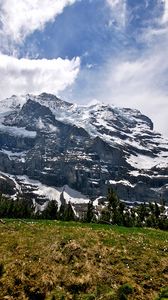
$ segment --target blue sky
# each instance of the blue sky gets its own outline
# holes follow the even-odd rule
[[[120,51],[124,51],[130,47],[141,50],[145,45],[142,41],[138,41],[138,38],[142,31],[152,24],[157,28],[157,22],[155,26],[155,18],[161,17],[163,10],[163,5],[157,6],[153,4],[157,1],[149,1],[146,7],[146,0],[141,0],[141,2],[134,0],[127,1],[127,5],[126,18],[129,18],[128,23],[125,28],[121,28],[119,22],[112,13],[107,4],[104,0],[96,0],[92,1],[86,0],[77,2],[73,5],[65,8],[64,13],[58,16],[53,22],[49,22],[45,27],[43,31],[37,31],[27,38],[23,46],[20,50],[24,56],[33,43],[33,45],[40,58],[45,57],[49,59],[60,56],[64,58],[67,57],[71,59],[75,56],[80,56],[84,64],[91,63],[100,64],[108,58],[108,56],[115,56]],[[29,54],[31,57],[31,52]]]
[[[92,64],[99,65],[106,61],[108,56],[115,55],[118,51],[118,49],[123,49],[125,37],[114,27],[110,27],[109,24],[111,17],[111,12],[105,1],[101,0],[96,0],[92,1],[86,0],[77,2],[73,5],[65,8],[64,13],[58,16],[54,22],[46,24],[46,26],[43,31],[37,31],[27,38],[24,45],[21,48],[22,55],[26,54],[27,49],[31,48],[32,43],[35,48],[40,58],[45,57],[49,59],[55,57],[59,57],[72,59],[73,57],[80,56],[82,65]],[[29,55],[34,55],[30,51]]]
[[[168,136],[167,126],[168,110],[167,100],[168,96],[168,62],[167,58],[168,44],[168,0],[42,0],[2,0],[0,6],[0,100],[13,94],[40,93],[44,91],[56,94],[64,99],[81,104],[87,104],[95,99],[103,102],[126,107],[136,108],[151,117],[155,124],[156,129]]]

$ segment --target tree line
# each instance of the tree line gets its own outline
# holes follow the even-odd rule
[[[60,207],[58,210],[58,205],[57,201],[54,200],[48,201],[44,210],[42,211],[35,211],[35,208],[32,201],[19,197],[16,199],[9,198],[0,194],[0,218],[7,218],[32,219],[48,219],[55,220],[70,221],[74,220],[75,222],[76,218],[75,213],[72,206],[70,202],[64,205],[62,203]]]
[[[129,227],[148,227],[159,228],[164,230],[168,230],[168,221],[165,204],[164,200],[161,200],[159,205],[157,202],[142,203],[138,205],[129,207],[124,202],[120,201],[117,195],[113,189],[109,187],[107,198],[107,204],[102,210],[99,218],[99,222],[105,222],[115,225],[113,224]]]
[[[80,217],[75,214],[73,207],[70,202],[67,204],[62,204],[58,209],[58,203],[54,200],[49,201],[43,211],[39,211],[35,212],[34,206],[31,200],[26,200],[20,197],[15,200],[0,195],[0,218],[20,218],[47,219],[67,221],[73,221],[94,222],[115,225],[130,227],[148,227],[159,228],[164,230],[168,230],[168,218],[166,214],[166,210],[164,201],[162,200],[160,204],[156,202],[152,203],[142,203],[136,206],[132,206],[130,207],[120,200],[117,195],[113,189],[109,188],[107,196],[105,200],[105,204],[99,207],[99,209],[95,209],[92,201],[88,202],[87,211]]]

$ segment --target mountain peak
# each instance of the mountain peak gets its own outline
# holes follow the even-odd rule
[[[122,199],[128,200],[129,197],[138,201],[143,193],[143,199],[153,199],[163,192],[166,199],[168,198],[167,192],[168,168],[168,142],[158,133],[153,130],[153,125],[152,121],[138,110],[127,108],[119,108],[114,106],[96,102],[92,105],[86,106],[82,106],[63,101],[54,95],[43,93],[35,96],[28,94],[24,96],[13,96],[1,102],[0,123],[0,171],[21,175],[27,175],[33,178],[41,181],[49,185],[60,186],[67,184],[85,194],[99,196],[103,195],[106,189],[106,185],[115,183]],[[127,181],[127,185],[123,184]]]

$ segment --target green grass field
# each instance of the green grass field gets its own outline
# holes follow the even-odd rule
[[[127,228],[115,226],[92,224],[85,224],[70,222],[48,221],[32,221],[6,220],[5,224],[0,223],[0,299],[41,300],[85,299],[86,300],[101,299],[105,300],[116,299],[124,300],[129,299],[142,299],[147,300],[164,299],[168,299],[168,296],[159,297],[160,291],[168,286],[168,232],[153,229],[133,228]]]

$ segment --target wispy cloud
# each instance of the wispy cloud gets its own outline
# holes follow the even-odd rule
[[[80,59],[76,58],[71,60],[58,58],[50,60],[44,59],[39,60],[21,59],[1,54],[0,55],[0,100],[13,94],[17,94],[34,93],[38,94],[45,91],[50,93],[57,94],[66,88],[70,85],[74,83],[80,69]]]
[[[104,74],[102,83],[103,89],[98,91],[98,95],[106,102],[121,106],[125,106],[140,109],[145,114],[151,117],[155,124],[157,130],[159,130],[168,136],[167,125],[166,127],[168,114],[167,106],[168,102],[168,89],[167,91],[168,81],[167,76],[168,68],[167,55],[163,49],[155,48],[152,53],[150,52],[146,52],[139,58],[133,59],[126,57],[119,61],[108,63],[103,73]]]
[[[124,28],[126,23],[126,0],[106,0],[107,6],[108,4],[111,10],[111,18],[109,22],[109,26],[116,25],[120,28]]]
[[[24,42],[26,38],[37,30],[43,30],[47,22],[52,22],[60,14],[61,14],[66,6],[71,5],[78,0],[1,0],[0,3],[0,100],[11,95],[11,94],[40,93],[44,91],[59,94],[59,92],[65,89],[70,85],[73,84],[80,70],[80,60],[78,57],[71,60],[59,58],[53,59],[36,59],[38,55],[34,55],[34,59],[24,58],[20,58],[20,45]],[[31,43],[31,50],[35,48]]]
[[[56,16],[62,13],[64,8],[69,5],[72,5],[77,0],[42,0],[44,1],[38,0],[0,0],[0,23],[1,27],[0,31],[1,45],[0,44],[1,50],[7,50],[11,45],[21,43],[28,35],[32,33],[36,30],[42,30],[48,21],[53,21]]]
[[[166,12],[166,7],[162,1],[155,1],[154,14],[150,13],[151,19],[145,20],[146,26],[143,23],[141,28],[137,28],[136,33],[136,37],[139,43],[137,48],[136,41],[123,51],[114,56],[112,55],[100,69],[84,70],[81,75],[81,82],[84,82],[87,93],[85,93],[83,98],[91,99],[95,98],[106,103],[113,104],[117,106],[135,108],[140,110],[145,114],[149,116],[153,121],[156,129],[168,136],[167,124],[168,112],[168,62],[167,58],[168,42],[168,31],[166,25],[162,26],[160,25]],[[156,21],[156,6],[159,6],[161,12]],[[77,91],[79,100],[82,98],[81,93]],[[151,39],[151,32],[158,32],[159,29],[159,34],[153,34]],[[151,7],[147,7],[146,9],[151,9]],[[134,8],[136,11],[136,3]],[[118,1],[116,1],[117,6]]]
[[[145,42],[150,43],[154,43],[158,42],[157,38],[161,39],[161,43],[163,40],[163,42],[168,39],[168,0],[157,0],[155,4],[156,9],[154,10],[158,12],[158,13],[157,17],[155,14],[153,17],[153,19],[149,20],[147,28],[142,33],[142,37],[140,38],[144,39]]]
[[[162,1],[164,5],[164,13],[162,19],[162,21],[163,23],[167,23],[168,21],[168,0],[162,0]]]

